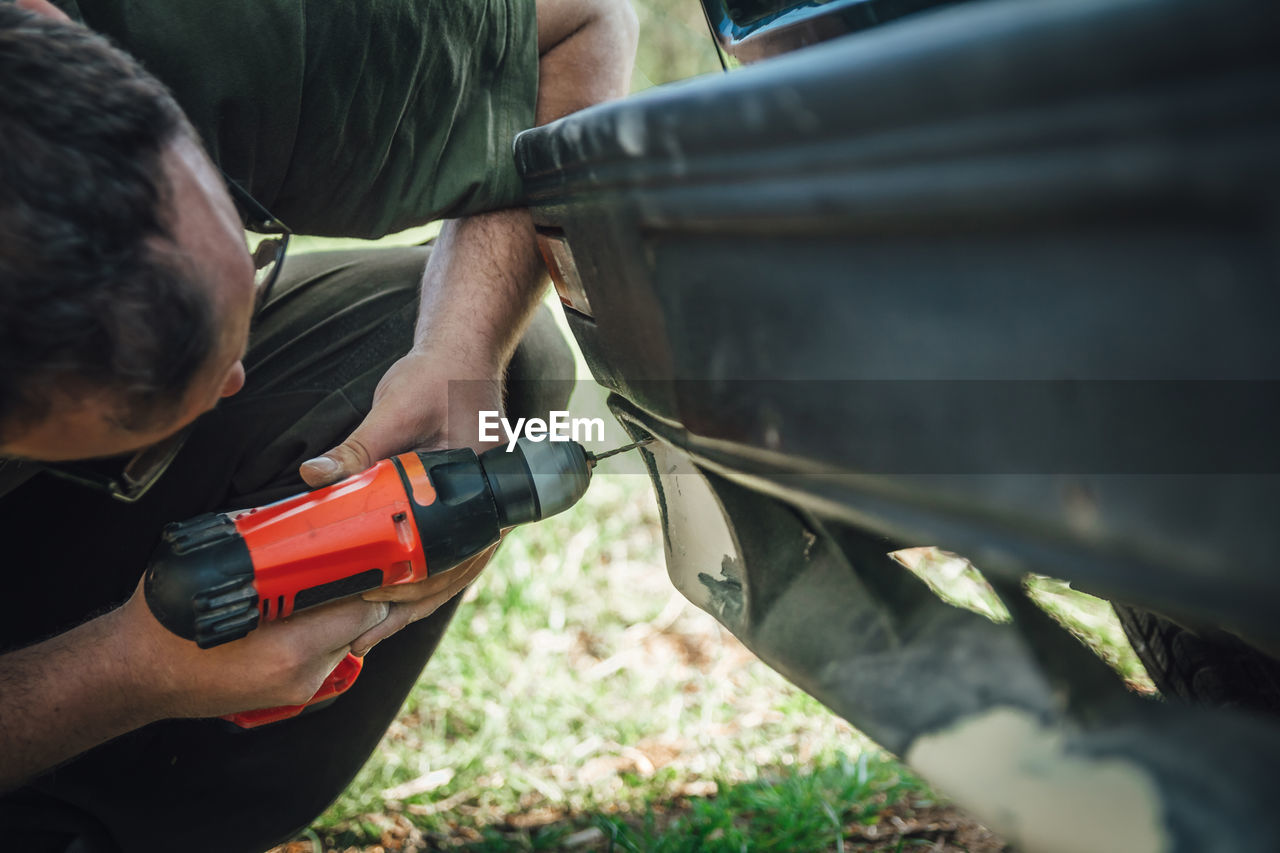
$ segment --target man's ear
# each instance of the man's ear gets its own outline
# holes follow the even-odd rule
[[[46,0],[16,0],[15,5],[28,11],[56,20],[71,22],[71,19],[61,10]]]

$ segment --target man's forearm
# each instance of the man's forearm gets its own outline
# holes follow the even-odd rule
[[[245,710],[300,704],[310,698],[351,647],[351,643],[387,618],[389,605],[352,599],[335,602],[257,628],[247,637],[206,650],[162,627],[151,613],[139,584],[130,600],[121,607],[41,643],[0,656],[0,790],[8,789],[94,746],[149,723],[175,717],[212,717]]]
[[[440,354],[453,364],[455,380],[490,380],[499,377],[540,294],[543,269],[534,241],[531,217],[525,209],[507,209],[447,222],[436,242],[424,275],[420,316],[415,336],[415,349],[429,351],[443,343],[449,351]]]
[[[544,269],[537,251],[531,218],[527,211],[512,209],[483,214],[447,223],[424,276],[422,307],[415,346],[429,351],[434,341],[447,341],[460,379],[492,379],[501,372],[541,294]],[[583,108],[627,93],[635,51],[636,26],[634,15],[625,0],[542,0],[538,3],[539,87],[535,121],[541,125]]]
[[[109,613],[46,641],[0,657],[0,769],[0,790],[13,789],[25,780],[89,748],[152,721],[144,698],[133,688],[127,655],[116,654],[117,614]]]

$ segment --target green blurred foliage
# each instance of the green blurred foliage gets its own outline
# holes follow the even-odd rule
[[[721,68],[714,42],[699,0],[631,0],[640,24],[640,37],[633,83],[633,91],[702,74],[720,72]]]

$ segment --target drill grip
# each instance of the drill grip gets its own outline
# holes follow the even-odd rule
[[[300,705],[282,706],[235,713],[221,717],[242,728],[251,728],[295,717],[307,708],[333,699],[345,692],[353,685],[363,666],[363,659],[348,653],[344,658],[327,677],[319,689],[307,702]]]

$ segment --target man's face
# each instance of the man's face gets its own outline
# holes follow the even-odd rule
[[[237,393],[245,382],[243,360],[255,301],[254,268],[246,246],[241,221],[219,175],[197,143],[184,135],[170,144],[162,157],[171,197],[161,219],[170,224],[173,239],[156,243],[158,251],[178,253],[191,269],[199,270],[199,285],[207,289],[218,334],[214,348],[170,418],[143,430],[129,431],[118,423],[118,402],[105,393],[81,395],[68,391],[55,394],[50,414],[43,421],[0,446],[0,456],[14,456],[43,461],[61,461],[118,455],[148,446],[180,430],[216,404],[219,399]]]

